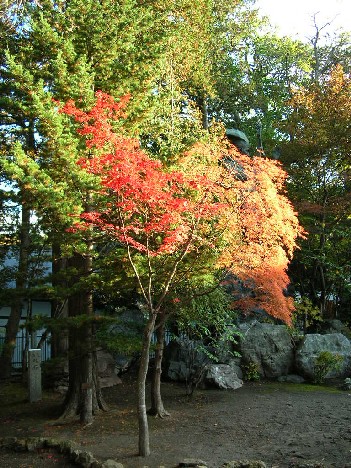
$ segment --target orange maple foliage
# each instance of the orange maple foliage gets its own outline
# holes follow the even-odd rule
[[[292,299],[285,296],[284,291],[290,282],[286,272],[290,260],[291,260],[296,243],[297,236],[303,235],[303,231],[298,222],[297,216],[291,204],[285,195],[284,186],[286,175],[278,162],[261,157],[249,158],[242,154],[239,160],[247,176],[247,180],[236,184],[236,190],[242,202],[239,209],[241,229],[241,242],[235,245],[233,255],[235,262],[231,270],[239,274],[242,279],[248,278],[253,280],[255,285],[255,297],[246,298],[236,304],[239,305],[244,304],[246,309],[259,306],[275,317],[290,323],[291,314],[294,309]]]
[[[271,315],[290,324],[291,313],[294,309],[292,298],[286,297],[284,292],[290,282],[286,271],[293,254],[297,237],[304,237],[304,231],[299,224],[296,212],[286,195],[285,182],[287,175],[279,162],[267,158],[247,156],[241,153],[233,146],[229,146],[222,143],[213,157],[225,167],[225,174],[217,172],[215,176],[222,190],[222,196],[233,208],[231,212],[222,212],[221,224],[227,227],[224,235],[227,245],[219,257],[217,265],[227,268],[234,275],[229,275],[226,281],[233,282],[235,277],[254,285],[254,294],[235,301],[233,305],[247,311],[258,307],[262,308]],[[193,150],[193,158],[197,159],[199,153],[210,155],[212,150],[204,145],[198,145]],[[190,159],[187,163],[187,169],[194,166],[190,152]]]

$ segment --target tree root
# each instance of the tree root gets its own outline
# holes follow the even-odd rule
[[[153,416],[156,418],[158,418],[163,419],[171,416],[171,414],[167,411],[165,409],[159,410],[152,408],[148,410],[147,413],[149,416]]]

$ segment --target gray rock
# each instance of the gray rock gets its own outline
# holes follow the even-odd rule
[[[102,463],[101,468],[124,468],[124,465],[115,461],[116,460],[114,460],[109,459]]]
[[[117,354],[114,356],[115,360],[116,370],[118,374],[120,374],[126,372],[132,365],[134,361],[134,357],[129,355],[129,356],[121,354]]]
[[[66,394],[66,393],[68,389],[68,385],[57,385],[59,386],[55,386],[55,391],[63,395]]]
[[[181,381],[186,381],[199,369],[203,369],[209,362],[209,358],[201,349],[200,343],[189,340],[186,336],[172,341],[166,346],[165,353],[165,367],[167,376],[172,380]]]
[[[267,465],[262,461],[259,460],[257,461],[243,460],[240,460],[236,461],[232,461],[228,462],[223,465],[222,464],[222,468],[267,468]]]
[[[244,324],[241,328],[242,333],[243,331],[243,336],[240,340],[240,347],[239,351],[242,357],[242,361],[248,363],[252,362],[257,364],[260,375],[267,378],[277,378],[282,375],[287,375],[292,367],[294,358],[293,346],[290,335],[285,325],[278,325],[256,322],[250,327],[246,329]]]
[[[201,460],[197,459],[193,459],[189,458],[190,459],[185,459],[179,463],[178,467],[190,467],[201,468],[205,468],[207,467],[207,463]]]
[[[330,332],[330,333],[335,332],[342,333],[345,329],[346,328],[344,324],[340,320],[334,319],[327,322],[329,326]]]
[[[98,375],[101,377],[108,377],[112,375],[117,375],[118,371],[116,368],[116,363],[114,358],[111,353],[108,352],[101,349],[97,350],[96,354],[97,362],[97,367]]]
[[[240,367],[240,358],[229,359],[228,363],[238,377],[239,379],[243,379],[243,373],[241,368]]]
[[[279,382],[285,382],[289,383],[300,384],[305,382],[305,380],[302,376],[294,374],[289,374],[291,375],[284,376],[280,376],[278,379]]]
[[[167,375],[171,380],[183,382],[187,380],[189,377],[190,371],[188,367],[186,366],[185,362],[179,361],[169,361],[168,366]]]
[[[248,139],[245,133],[235,128],[231,128],[226,130],[226,135],[231,142],[240,150],[244,153],[248,154],[250,146],[249,140]]]
[[[99,377],[99,382],[100,388],[105,388],[114,386],[122,383],[122,380],[116,375],[112,375],[108,377]]]
[[[343,383],[342,388],[342,389],[347,390],[351,390],[351,378],[346,378]]]
[[[208,364],[204,380],[206,384],[214,385],[222,389],[229,389],[234,390],[239,388],[243,386],[243,382],[237,375],[234,368],[229,365],[225,364]]]
[[[330,371],[326,376],[326,378],[337,378],[346,377],[346,376],[350,369],[351,359],[351,343],[345,336],[339,333],[334,333],[325,335],[315,334],[309,334],[304,337],[297,350],[296,355],[296,365],[298,372],[307,377],[313,379],[315,378],[315,362],[320,353],[324,351],[327,351],[333,354],[343,356],[343,361],[339,369]]]
[[[290,468],[328,468],[323,463],[315,461],[308,461],[310,462],[302,463],[298,463],[300,462],[290,464],[289,467]],[[347,465],[343,465],[343,468],[347,468]]]
[[[116,361],[114,357],[108,352],[101,349],[97,351],[97,368],[98,372],[99,382],[101,388],[110,387],[121,383],[121,379],[117,375],[119,371],[118,367],[116,365]]]
[[[74,461],[78,463],[80,459],[81,454],[83,454],[83,457],[85,452],[79,449],[75,449],[71,451],[71,457]]]
[[[75,462],[81,466],[85,468],[89,468],[93,462],[97,461],[96,460],[91,452],[80,452],[76,458],[75,456]]]
[[[110,387],[121,383],[121,379],[117,376],[121,369],[118,365],[116,359],[112,354],[99,348],[96,353],[97,357],[97,368],[100,388]],[[53,377],[54,381],[53,387],[55,391],[61,394],[65,394],[68,389],[69,380],[68,375],[68,371],[62,370],[61,375]]]

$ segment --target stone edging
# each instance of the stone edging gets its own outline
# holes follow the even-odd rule
[[[84,451],[80,450],[76,444],[70,441],[39,437],[22,438],[9,437],[7,438],[0,438],[0,450],[4,449],[16,452],[34,452],[39,449],[48,448],[55,449],[58,453],[63,454],[68,458],[68,460],[83,468],[124,468],[123,464],[111,459],[101,462],[96,459],[91,452]],[[221,468],[267,468],[267,466],[263,461],[241,460],[228,462],[223,464]],[[179,463],[178,467],[185,467],[206,468],[208,463],[195,459],[187,459]],[[318,468],[324,466],[319,463],[312,462],[305,464],[293,464],[295,468]]]
[[[51,448],[57,450],[57,452],[65,455],[72,462],[83,468],[124,468],[123,464],[119,463],[114,460],[108,460],[104,462],[100,462],[94,457],[92,453],[80,450],[75,443],[69,441],[40,437],[20,438],[12,437],[0,438],[0,450],[5,449],[17,452],[34,452],[39,449],[46,448]]]

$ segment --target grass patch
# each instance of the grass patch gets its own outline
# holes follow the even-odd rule
[[[28,401],[28,389],[24,384],[20,383],[7,382],[0,385],[0,398],[3,406],[8,405],[8,406]]]
[[[28,386],[21,382],[3,382],[0,386],[0,399],[1,403],[0,408],[0,415],[7,414],[8,410],[17,412],[16,413],[27,410],[33,407],[33,403],[29,403],[29,397]],[[61,400],[61,396],[52,392],[42,391],[42,400],[36,404],[40,405],[42,404],[46,405],[55,404]]]
[[[268,382],[263,385],[264,390],[269,392],[278,391],[283,391],[291,393],[307,393],[316,392],[339,393],[344,393],[344,391],[338,388],[332,386],[324,385],[320,385],[305,383],[298,384],[294,383],[280,382]]]

